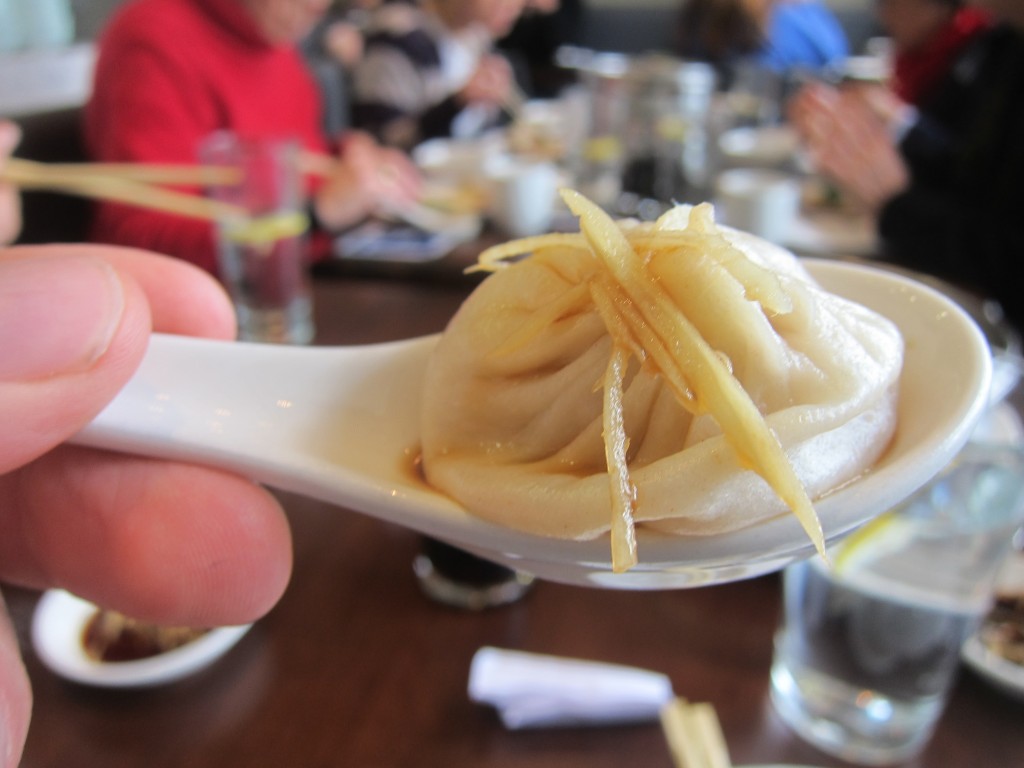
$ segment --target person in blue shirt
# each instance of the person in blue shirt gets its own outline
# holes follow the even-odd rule
[[[760,49],[753,56],[754,60],[766,68],[782,73],[802,70],[821,71],[837,67],[849,54],[849,44],[844,30],[830,8],[816,0],[778,0],[768,3],[769,8],[764,39]]]
[[[676,52],[684,58],[710,62],[717,68],[722,88],[730,88],[738,69],[755,67],[772,72],[784,79],[797,72],[819,73],[838,66],[849,54],[849,45],[843,28],[831,10],[818,0],[686,0],[679,15]]]

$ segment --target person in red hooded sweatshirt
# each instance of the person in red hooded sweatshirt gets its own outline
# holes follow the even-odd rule
[[[85,110],[85,145],[97,162],[196,163],[202,139],[219,130],[231,130],[247,138],[295,138],[310,152],[339,154],[331,175],[309,187],[312,218],[321,230],[335,231],[354,224],[381,207],[405,204],[418,195],[419,176],[403,153],[381,147],[366,134],[351,133],[335,138],[322,135],[321,96],[296,46],[327,10],[328,0],[137,0],[124,6],[102,34],[92,97]],[[186,259],[213,273],[217,272],[214,228],[205,222],[113,203],[102,203],[96,210],[92,239],[101,242],[139,247]]]

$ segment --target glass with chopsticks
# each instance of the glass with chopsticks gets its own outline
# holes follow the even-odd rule
[[[107,200],[178,216],[211,222],[218,227],[222,277],[234,300],[239,317],[240,338],[271,342],[308,343],[314,335],[311,296],[306,269],[305,233],[309,221],[304,211],[300,173],[316,171],[299,167],[308,160],[300,156],[298,146],[279,142],[263,145],[236,141],[230,134],[219,134],[208,141],[204,165],[176,164],[93,163],[48,164],[12,157],[0,167],[0,181],[28,190],[48,190],[92,199]],[[175,190],[163,185],[199,186],[211,190],[211,198]]]
[[[234,302],[238,319],[239,339],[272,343],[305,344],[311,342],[315,333],[311,287],[308,273],[306,232],[309,226],[300,170],[300,147],[296,141],[244,139],[233,133],[222,131],[207,137],[199,151],[204,165],[237,170],[237,176],[228,182],[211,185],[208,192],[213,199],[231,207],[217,221],[218,260],[221,277]]]

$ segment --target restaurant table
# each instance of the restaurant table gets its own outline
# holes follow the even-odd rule
[[[36,695],[23,768],[208,767],[276,766],[378,768],[552,768],[558,766],[671,768],[671,760],[658,723],[507,731],[493,710],[470,701],[466,689],[471,658],[484,645],[637,666],[668,674],[677,695],[715,704],[736,765],[787,763],[816,766],[844,766],[798,739],[775,714],[769,700],[769,670],[780,601],[779,575],[697,589],[649,592],[607,591],[540,582],[517,603],[481,611],[458,610],[433,602],[421,592],[411,566],[420,544],[417,534],[328,504],[281,492],[280,497],[294,530],[295,574],[283,598],[226,656],[196,675],[165,686],[136,690],[98,689],[67,682],[43,667],[29,647],[29,625],[38,594],[25,590],[5,589]],[[335,273],[317,278],[314,290],[319,344],[357,344],[439,332],[476,281],[450,268],[401,278]],[[1024,764],[1024,703],[998,692],[965,668],[935,736],[922,757],[907,764],[919,768],[1013,768]]]

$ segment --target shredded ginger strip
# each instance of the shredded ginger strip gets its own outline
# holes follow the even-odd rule
[[[790,508],[821,555],[825,556],[823,531],[812,504],[778,440],[749,396],[721,358],[658,285],[647,277],[643,263],[623,233],[603,210],[578,193],[565,189],[561,195],[572,212],[580,218],[581,230],[594,252],[605,264],[645,323],[661,341],[661,347],[672,352],[667,360],[648,347],[654,363],[665,373],[673,371],[692,384],[687,389],[695,394],[698,408],[712,415],[743,465],[758,473]]]
[[[518,239],[490,247],[484,250],[478,257],[477,263],[467,268],[465,273],[484,272],[494,272],[509,266],[507,260],[530,253],[538,249],[561,246],[572,248],[585,249],[587,244],[580,234],[569,233],[565,234],[550,234]]]
[[[793,310],[791,298],[785,291],[777,275],[768,269],[752,261],[718,234],[692,235],[684,232],[663,230],[629,237],[628,242],[638,251],[658,249],[665,250],[676,248],[680,251],[702,249],[702,254],[714,259],[727,272],[744,287],[746,298],[759,303],[768,315],[785,315]],[[707,238],[719,238],[723,247],[706,249]]]
[[[610,356],[604,379],[603,414],[603,428],[606,458],[609,474],[612,507],[611,538],[612,567],[614,572],[625,572],[637,564],[637,550],[634,520],[634,512],[636,501],[636,490],[630,479],[627,458],[629,441],[625,430],[623,401],[625,372],[630,352],[615,345]]]
[[[637,564],[634,512],[637,502],[636,488],[629,477],[628,446],[624,414],[625,376],[630,356],[653,363],[682,406],[694,414],[711,413],[742,465],[758,473],[794,513],[820,555],[825,556],[823,531],[813,505],[779,441],[722,356],[711,347],[675,303],[646,273],[644,261],[634,248],[696,250],[715,259],[744,288],[746,299],[758,302],[767,314],[787,314],[793,307],[776,274],[755,263],[722,238],[725,247],[707,250],[701,240],[707,237],[722,237],[713,227],[710,206],[697,206],[690,212],[689,232],[682,230],[683,223],[672,211],[651,227],[637,227],[625,233],[603,210],[573,190],[562,190],[563,200],[580,220],[581,234],[552,234],[520,239],[486,249],[469,271],[496,271],[508,266],[508,260],[543,248],[560,247],[588,250],[606,267],[585,286],[578,286],[527,325],[496,352],[507,353],[524,346],[555,319],[580,308],[588,292],[612,339],[612,351],[603,379],[603,435],[612,504],[611,541],[613,571],[622,572]]]

